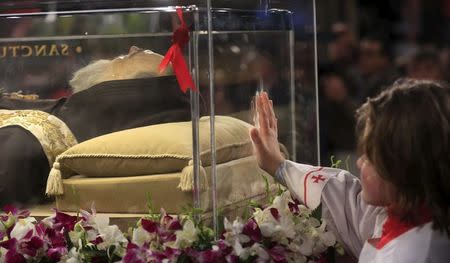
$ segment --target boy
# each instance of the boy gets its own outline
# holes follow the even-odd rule
[[[361,174],[361,181],[347,172],[338,169],[315,167],[285,160],[278,150],[276,119],[272,104],[265,92],[256,97],[256,127],[251,129],[250,135],[254,144],[255,152],[260,167],[272,175],[289,189],[293,196],[312,209],[322,203],[322,215],[329,227],[352,254],[359,257],[359,262],[450,262],[450,128],[449,124],[450,108],[450,87],[431,81],[401,80],[394,83],[392,87],[375,98],[368,100],[357,112],[357,127],[361,156],[358,161]]]

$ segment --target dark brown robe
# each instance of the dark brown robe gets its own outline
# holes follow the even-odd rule
[[[79,142],[109,133],[153,124],[183,121],[187,121],[191,119],[189,95],[181,92],[174,76],[152,78],[109,81],[98,84],[86,90],[77,93],[66,99],[29,101],[4,97],[0,97],[0,109],[16,110],[21,109],[34,109],[44,111],[56,116],[65,122]],[[49,165],[41,146],[37,140],[32,134],[20,127],[0,127],[0,203],[16,203],[27,204],[37,202],[43,199],[45,183],[49,172]]]

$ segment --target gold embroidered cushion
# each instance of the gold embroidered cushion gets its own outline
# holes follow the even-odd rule
[[[56,156],[68,149],[72,146],[78,144],[76,139],[66,124],[55,116],[45,112],[37,110],[0,110],[0,128],[10,126],[19,126],[33,134],[40,143],[49,163],[50,167],[55,160]]]
[[[178,122],[154,125],[117,132],[94,138],[79,144],[69,149],[58,157],[58,161],[61,168],[63,178],[67,178],[71,174],[75,173],[90,177],[119,177],[177,172],[188,166],[192,156],[192,129],[191,122]],[[251,125],[238,119],[225,116],[216,116],[215,121],[216,145],[216,162],[221,163],[252,155],[252,146],[248,135],[248,131]],[[210,117],[202,117],[199,122],[199,141],[202,167],[211,165],[210,142]]]

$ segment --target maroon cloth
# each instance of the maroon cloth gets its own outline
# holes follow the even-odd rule
[[[29,109],[38,110],[50,113],[57,111],[65,102],[66,98],[54,99],[36,100],[32,100],[16,99],[5,96],[0,96],[0,109],[13,110],[25,110]]]
[[[65,122],[72,131],[79,142],[98,136],[116,131],[161,123],[184,121],[190,120],[190,105],[189,96],[182,93],[179,89],[176,80],[174,76],[152,78],[127,80],[108,81],[96,85],[88,89],[75,94],[68,98],[66,102],[54,114]]]
[[[2,207],[7,204],[34,204],[39,203],[45,199],[45,187],[46,179],[50,169],[48,161],[39,141],[28,131],[18,126],[7,126],[0,129],[0,206]]]

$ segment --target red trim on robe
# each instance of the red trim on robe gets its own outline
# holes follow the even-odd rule
[[[318,168],[320,169],[313,170],[307,173],[304,178],[304,198],[303,200],[305,205],[308,206],[307,203],[307,182],[308,176],[312,173],[319,171],[323,169],[323,167]]]
[[[382,235],[379,241],[376,245],[376,249],[381,249],[391,241],[395,239],[404,233],[416,227],[427,223],[432,220],[432,214],[428,209],[424,208],[423,209],[419,209],[421,213],[421,217],[418,221],[413,223],[409,222],[405,222],[401,220],[398,216],[393,215],[388,212],[388,217],[386,221],[383,225]]]

